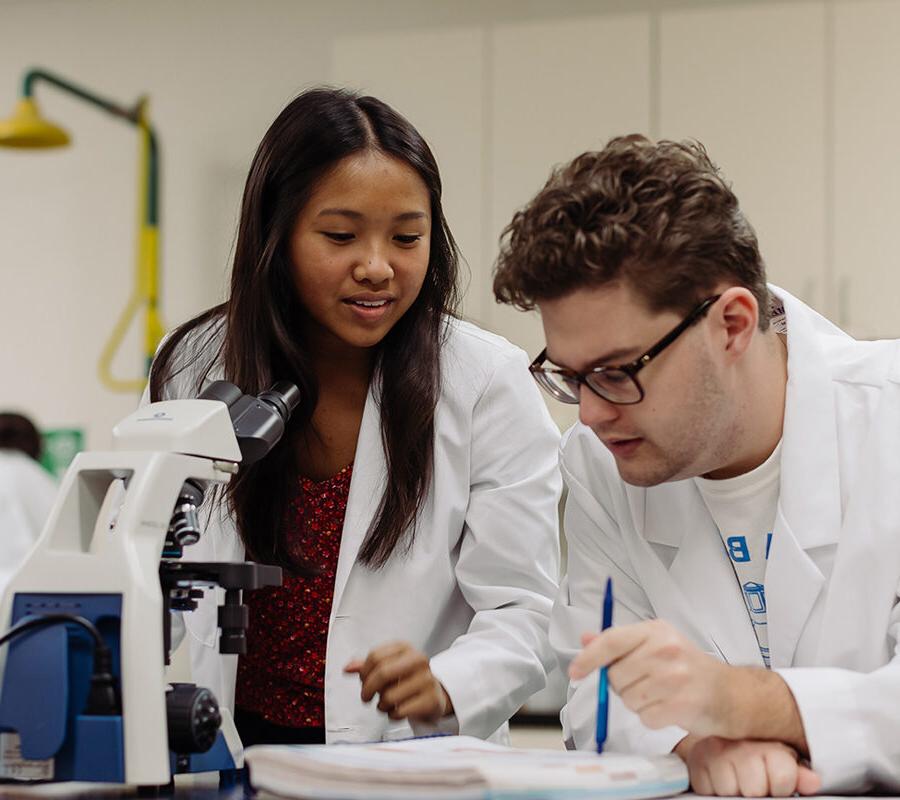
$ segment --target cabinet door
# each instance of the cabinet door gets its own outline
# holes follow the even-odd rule
[[[825,10],[822,3],[799,2],[771,4],[752,3],[736,6],[673,11],[660,15],[660,135],[670,139],[697,138],[731,182],[744,211],[757,232],[769,279],[821,310],[828,312],[826,222],[826,121]]]
[[[388,103],[407,118],[425,138],[435,155],[442,176],[444,213],[468,266],[462,265],[462,283],[465,288],[471,270],[471,286],[464,299],[464,312],[476,321],[484,321],[484,308],[490,300],[484,293],[480,272],[488,268],[481,263],[484,217],[482,195],[484,170],[483,135],[484,58],[485,34],[481,27],[434,31],[426,30],[350,35],[334,40],[331,74],[334,83],[371,94]]]
[[[859,337],[900,337],[900,269],[897,252],[898,231],[900,227],[900,156],[896,146],[900,135],[900,95],[897,88],[897,77],[900,72],[900,3],[854,0],[834,5],[835,109],[835,172],[834,183],[835,219],[834,236],[837,301],[836,321]]]
[[[584,151],[601,148],[611,136],[649,130],[649,14],[608,14],[553,23],[521,23],[498,25],[491,35],[489,146],[489,222],[484,250],[486,263],[493,264],[497,254],[499,236],[517,209],[527,203],[545,183],[553,166],[563,163]],[[539,316],[494,304],[486,321],[489,326],[535,355],[544,345]],[[577,408],[549,400],[550,409],[558,423],[565,428],[577,418]],[[490,293],[490,274],[483,290]]]

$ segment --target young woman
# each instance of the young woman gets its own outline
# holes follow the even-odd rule
[[[219,656],[214,598],[185,616],[195,682],[212,689],[224,706],[236,705],[235,718],[244,743],[365,740],[401,737],[437,729],[485,737],[504,735],[506,721],[543,682],[552,660],[546,629],[558,570],[556,431],[529,375],[524,352],[454,316],[458,254],[441,209],[441,182],[433,155],[421,136],[402,116],[377,99],[322,88],[304,93],[287,106],[264,136],[250,170],[243,199],[229,300],[176,329],[159,351],[151,373],[152,399],[195,396],[207,382],[224,377],[246,392],[259,392],[278,380],[294,381],[303,397],[281,442],[264,460],[236,475],[204,538],[184,554],[192,560],[248,558],[285,567],[284,585],[245,594],[251,615],[246,656]]]

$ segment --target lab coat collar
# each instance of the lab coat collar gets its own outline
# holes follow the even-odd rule
[[[379,381],[372,379],[363,414],[354,460],[354,466],[348,498],[336,572],[332,608],[332,619],[338,611],[351,570],[365,568],[356,564],[358,555],[381,499],[387,479],[386,463],[381,438],[380,403],[376,394]]]
[[[825,357],[821,340],[824,335],[847,337],[843,332],[785,291],[771,285],[771,290],[783,301],[787,318],[788,376],[782,445],[780,499],[779,504],[786,527],[803,550],[837,543],[842,521],[836,414],[832,371]]]
[[[808,551],[838,543],[843,523],[842,498],[833,371],[825,353],[830,338],[849,340],[847,334],[782,289],[770,285],[770,290],[783,301],[787,319],[788,380],[782,448],[780,496],[766,576],[769,641],[772,667],[787,667],[793,663],[798,644],[825,583],[825,577]]]

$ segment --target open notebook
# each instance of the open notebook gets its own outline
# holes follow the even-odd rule
[[[649,757],[504,747],[464,735],[367,744],[327,745],[268,745],[249,747],[244,756],[250,769],[250,781],[256,789],[289,798],[330,798],[380,800],[399,798],[445,798],[451,800],[494,798],[537,798],[631,800],[675,795],[688,789],[688,773],[681,759],[673,755]]]

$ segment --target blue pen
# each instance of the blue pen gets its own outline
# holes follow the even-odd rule
[[[603,752],[603,747],[607,737],[608,721],[608,690],[607,667],[601,667],[599,674],[598,699],[596,725],[596,745],[598,754]],[[612,580],[608,578],[605,588],[601,632],[606,630],[612,625],[613,599]]]

